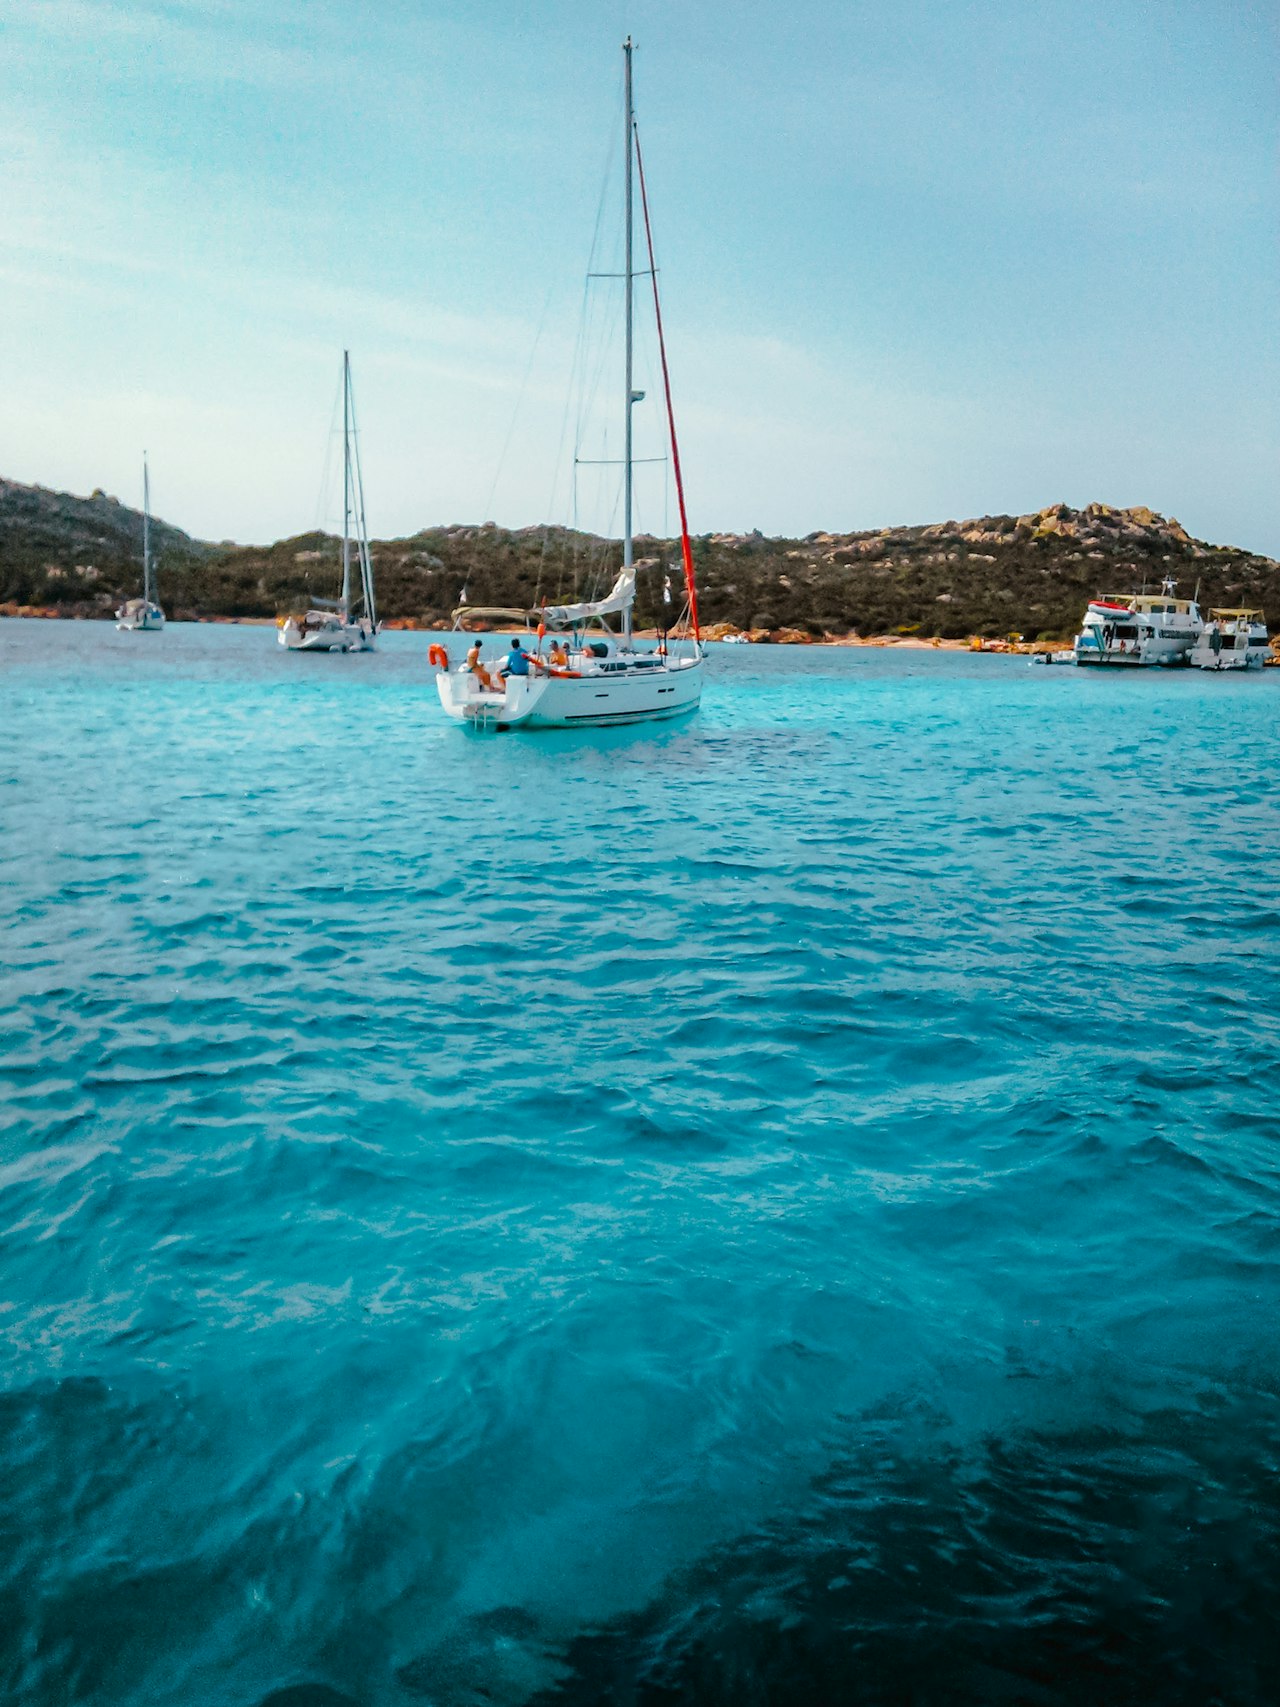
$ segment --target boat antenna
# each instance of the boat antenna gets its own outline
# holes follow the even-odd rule
[[[344,623],[350,623],[350,529],[352,486],[350,435],[350,374],[349,351],[344,349],[343,356],[344,504],[342,552],[342,589],[341,598]]]
[[[634,119],[632,75],[633,43],[629,34],[623,45],[625,72],[625,253],[624,257],[625,295],[625,383],[626,393],[624,443],[624,509],[623,570],[630,571],[633,563],[633,437],[632,414],[635,397],[633,386],[633,138]],[[622,613],[624,649],[630,650],[632,631],[631,607],[629,603]]]

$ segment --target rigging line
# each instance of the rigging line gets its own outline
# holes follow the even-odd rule
[[[590,298],[589,274],[584,279],[573,355],[570,366],[552,476],[548,515],[543,525],[537,582],[539,594],[551,547],[551,533],[558,508],[561,474],[565,464],[565,450],[579,377],[585,366],[585,340]],[[588,270],[595,259],[607,199],[613,161],[616,155],[616,135],[611,135],[607,145],[588,258]],[[560,571],[563,578],[570,542],[562,534],[560,545]],[[570,514],[576,513],[575,477],[570,474]],[[575,452],[580,442],[580,422],[575,427]]]
[[[529,381],[546,324],[557,281],[553,278],[547,292],[535,331],[535,337],[524,372],[515,405],[484,507],[486,519],[491,512],[493,501],[503,470],[527,392]]]
[[[534,338],[515,404],[484,506],[485,519],[489,518],[496,493],[525,400],[531,375],[545,328],[557,282],[553,277],[549,286],[537,324]],[[479,563],[480,535],[478,531],[473,537],[471,557],[470,575],[475,576]],[[543,558],[546,551],[546,536],[544,523]],[[538,578],[539,588],[541,580],[541,563],[540,559]]]
[[[611,318],[606,315],[597,295],[591,291],[589,283],[584,280],[583,318],[581,323],[580,362],[577,374],[577,413],[574,438],[574,459],[576,463],[593,416],[604,373],[612,351],[614,331]],[[572,482],[575,527],[581,526],[581,501],[578,471],[575,465],[569,474]],[[575,545],[575,589],[578,581],[577,550]]]
[[[358,512],[357,520],[365,612],[371,627],[376,631],[377,623],[371,555],[368,534],[360,450],[360,440],[357,424],[354,381],[348,376]]]
[[[661,313],[654,249],[642,156],[637,126],[632,125],[646,239],[650,263],[655,313],[673,464],[681,526],[681,546],[695,643],[700,640],[696,588],[682,476]]]
[[[316,531],[323,534],[326,530],[325,524],[330,518],[328,503],[332,476],[333,446],[340,429],[338,419],[341,405],[342,381],[340,372],[331,408],[330,422],[325,441],[325,449],[315,507]]]
[[[584,363],[582,372],[577,429],[575,440],[575,455],[581,451],[585,434],[597,405],[597,401],[605,384],[605,376],[612,368],[618,342],[618,332],[615,319],[602,310],[591,310],[602,327],[602,334],[590,317],[584,324]]]
[[[615,123],[607,140],[604,171],[601,180],[601,186],[593,228],[591,244],[588,255],[588,269],[592,266],[596,256],[610,184],[615,170],[617,129],[626,126],[625,111],[615,117]],[[587,278],[592,275],[588,270]]]
[[[588,264],[583,283],[583,304],[579,330],[583,354],[583,390],[586,391],[586,345],[591,303],[590,281],[593,275],[592,270],[598,253],[610,186],[614,175],[616,155],[616,135],[619,127],[625,130],[626,115],[624,110],[617,117],[607,140],[604,169],[601,175],[600,188],[588,257]],[[581,398],[575,440],[575,453],[581,441],[582,410]]]
[[[539,582],[549,554],[551,530],[559,513],[559,495],[561,479],[566,465],[566,448],[569,440],[570,426],[579,374],[582,363],[582,349],[586,309],[587,287],[584,282],[577,335],[567,383],[559,435],[553,464],[549,509],[543,532],[543,550],[539,574]],[[574,475],[570,472],[569,509],[572,515],[576,504],[576,494],[573,488]],[[563,579],[567,542],[561,538],[560,572]]]
[[[607,335],[596,340],[596,360],[593,371],[583,370],[582,422],[575,448],[575,459],[579,460],[587,428],[596,420],[600,405],[600,397],[607,370],[611,369],[617,348],[617,329],[614,318],[601,312],[600,318]],[[598,480],[591,488],[592,515],[598,518],[602,505],[608,501],[605,487]],[[581,509],[582,486],[578,468],[574,466],[573,473],[575,495],[579,501],[577,524],[581,529],[584,525]],[[607,450],[612,439],[607,417],[599,436],[603,438],[603,448]],[[594,559],[596,550],[591,547],[586,554],[589,565]]]
[[[667,550],[670,540],[670,504],[672,483],[669,468],[663,479],[663,562],[665,570],[667,560]]]
[[[589,302],[589,287],[584,279],[578,318],[578,325],[565,393],[564,405],[553,466],[548,515],[543,527],[543,545],[539,568],[538,584],[540,588],[551,545],[551,529],[556,525],[555,518],[559,512],[559,495],[561,478],[566,464],[566,452],[575,400],[585,359],[584,352],[585,329]],[[562,537],[560,543],[560,573],[563,580],[569,542]],[[569,509],[572,516],[576,511],[576,492],[574,488],[574,475],[570,473]],[[575,427],[575,450],[578,441]]]

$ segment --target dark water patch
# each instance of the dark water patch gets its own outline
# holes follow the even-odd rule
[[[1272,1700],[1280,1673],[1270,1637],[1280,1562],[1280,1517],[1272,1471],[1280,1438],[1260,1418],[1237,1414],[1211,1445],[1208,1419],[1174,1418],[1136,1435],[992,1440],[979,1458],[946,1449],[923,1461],[888,1437],[825,1479],[808,1510],[718,1551],[672,1583],[647,1610],[572,1641],[563,1657],[572,1675],[536,1696],[536,1703],[784,1703],[820,1700],[889,1703],[1167,1703],[1251,1707]]]
[[[305,1682],[274,1689],[260,1700],[256,1707],[361,1707],[361,1703],[354,1697],[325,1684]]]

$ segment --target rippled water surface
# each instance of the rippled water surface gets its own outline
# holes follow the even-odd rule
[[[0,1680],[20,1702],[454,1707],[458,1704],[1271,1702],[1280,1565],[1278,1362],[1280,838],[1275,789],[1280,677],[1105,676],[958,654],[720,648],[698,716],[656,729],[469,737],[440,718],[420,636],[390,635],[376,657],[287,656],[267,629],[173,626],[163,634],[0,622],[5,973],[0,1040]]]

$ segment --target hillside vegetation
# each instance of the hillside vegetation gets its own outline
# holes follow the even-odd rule
[[[1087,599],[1099,591],[1123,592],[1172,574],[1185,594],[1199,589],[1202,604],[1260,605],[1280,627],[1280,563],[1257,554],[1191,539],[1180,525],[1142,507],[1123,509],[1095,503],[1079,511],[1060,504],[1037,512],[843,534],[816,532],[803,539],[768,538],[759,533],[702,535],[693,540],[703,623],[797,638],[897,633],[957,638],[1018,633],[1041,639],[1065,637],[1077,628]],[[621,557],[619,543],[554,528],[504,529],[489,524],[428,529],[411,537],[372,544],[381,617],[424,627],[447,624],[464,588],[471,605],[523,607],[589,596],[609,586]],[[37,609],[78,617],[108,617],[121,600],[140,591],[142,517],[99,491],[85,499],[0,480],[0,605],[11,612]],[[339,591],[340,542],[317,532],[258,548],[202,542],[161,521],[152,521],[162,604],[176,618],[272,618]],[[642,539],[636,543],[640,565],[637,623],[648,627],[663,616],[662,587],[669,575],[678,609],[682,576],[677,542]]]

